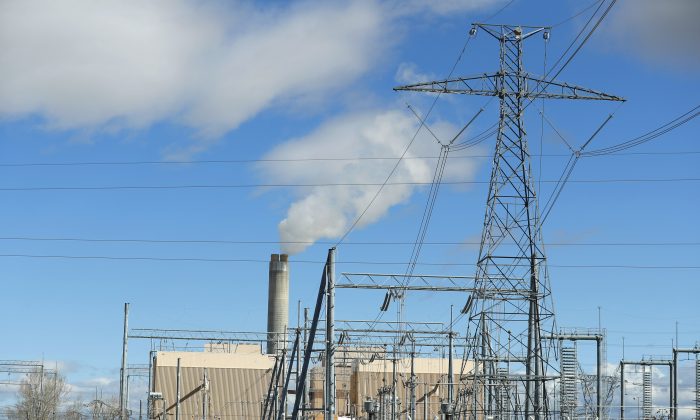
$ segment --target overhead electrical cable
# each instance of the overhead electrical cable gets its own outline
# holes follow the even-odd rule
[[[319,157],[276,159],[248,159],[214,160],[170,161],[111,161],[75,162],[10,162],[0,163],[0,168],[29,167],[37,166],[54,167],[93,166],[170,165],[228,164],[251,163],[285,163],[322,161],[346,161],[397,160],[400,156],[391,156],[381,157],[359,156],[357,157]],[[655,151],[643,152],[615,153],[615,156],[643,156],[648,155],[653,156],[676,155],[699,155],[700,151],[693,150],[679,151]],[[491,158],[491,155],[451,155],[447,158],[451,160],[458,159]],[[416,160],[431,159],[438,160],[441,156],[405,156],[402,160]],[[570,154],[558,153],[530,154],[539,157],[568,157]],[[474,136],[472,140],[478,140],[489,131],[487,129]],[[453,147],[453,151],[458,150]]]
[[[217,239],[172,239],[124,238],[68,237],[2,236],[0,241],[58,242],[112,243],[173,244],[199,244],[230,245],[245,244],[243,245],[260,244],[308,244],[331,245],[335,243],[331,241],[290,241],[268,240],[239,240]],[[700,242],[686,241],[644,242],[632,242],[619,241],[615,242],[550,242],[545,245],[552,247],[604,247],[608,246],[631,247],[635,246],[650,247],[700,246]],[[363,241],[359,242],[347,241],[343,245],[374,246],[387,246],[414,245],[416,241]],[[479,245],[479,242],[433,241],[424,241],[422,245],[435,246],[458,246]]]
[[[99,191],[122,190],[175,190],[198,189],[234,189],[257,188],[285,188],[324,187],[352,187],[391,186],[422,186],[431,185],[431,182],[413,181],[404,181],[406,182],[376,183],[367,182],[361,183],[310,183],[306,184],[300,183],[276,184],[203,184],[181,185],[124,185],[102,186],[46,186],[24,187],[0,187],[0,192],[61,191]],[[694,182],[700,181],[698,177],[678,177],[674,178],[632,178],[586,179],[568,180],[569,183],[589,184],[642,183]],[[489,184],[489,181],[471,180],[462,181],[440,181],[444,185],[452,185]],[[562,180],[543,180],[542,183],[560,183]]]
[[[186,262],[263,263],[269,263],[269,260],[250,258],[216,258],[194,257],[170,257],[148,256],[84,255],[4,253],[0,257],[5,258],[29,258],[46,259],[121,260],[166,261]],[[699,265],[647,265],[625,264],[577,264],[575,265],[549,265],[554,268],[577,269],[691,269],[700,269]],[[406,265],[407,261],[367,261],[351,260],[345,261],[339,260],[335,264],[360,265]],[[470,263],[425,262],[421,262],[417,265],[426,266],[475,266],[476,264]],[[289,263],[304,264],[322,264],[326,261],[314,260],[294,260]]]
[[[578,17],[586,12],[595,6],[599,3],[603,3],[605,1],[603,0],[595,0],[590,4],[573,15],[557,23],[552,25],[551,28],[554,28],[562,25]]]
[[[700,114],[700,105],[697,105],[688,111],[668,122],[652,130],[628,140],[615,145],[582,153],[583,156],[599,156],[617,153],[645,143],[655,139],[691,121]]]

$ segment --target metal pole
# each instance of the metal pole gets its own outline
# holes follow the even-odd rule
[[[310,328],[309,335],[302,366],[301,373],[302,377],[297,386],[296,396],[302,393],[300,388],[303,384],[305,385],[314,342],[320,316],[321,307],[326,289],[327,277],[327,269],[324,267],[315,307],[314,311],[313,320]],[[294,408],[292,412],[292,419],[297,420],[298,418],[300,399],[295,399]],[[328,259],[326,264],[328,266]]]
[[[448,365],[448,412],[444,414],[446,418],[451,419],[453,418],[453,401],[454,397],[453,382],[453,374],[454,376],[453,367],[453,335],[451,327],[450,329],[448,339],[449,346]]]
[[[139,420],[143,420],[142,417],[142,400],[139,400]]]
[[[202,391],[203,389],[202,404],[202,420],[207,420],[208,414],[208,404],[209,406],[208,397],[209,383],[208,376],[208,372],[206,366],[203,370],[203,386]]]
[[[429,398],[427,389],[428,385],[427,382],[424,382],[424,393],[423,414],[423,420],[428,420],[428,398]]]
[[[336,411],[335,407],[336,389],[335,379],[334,338],[334,312],[335,274],[334,269],[336,248],[330,248],[328,256],[328,264],[326,268],[328,272],[327,276],[326,335],[326,420],[332,420]]]
[[[675,370],[674,368],[675,364],[671,362],[669,365],[670,376],[669,381],[670,379],[669,388],[670,392],[669,393],[669,418],[673,418],[674,405],[675,393],[674,387],[675,383]]]
[[[127,372],[126,379],[125,393],[124,402],[124,407],[126,418],[128,419],[130,418],[129,411],[129,384],[130,376]],[[128,369],[127,367],[127,371],[128,373]]]
[[[452,406],[454,396],[453,391],[453,334],[450,330],[448,338],[449,347],[448,364],[448,403]]]
[[[176,371],[176,405],[175,420],[180,420],[180,410],[181,388],[181,360],[178,356],[177,360]]]
[[[677,420],[677,411],[678,407],[677,394],[677,378],[678,352],[676,347],[673,350],[672,383],[673,381],[672,388],[672,407],[671,411],[673,420]],[[675,345],[678,345],[677,341]]]
[[[306,412],[306,408],[309,400],[310,378],[307,374],[304,378],[304,390],[302,394],[302,403],[301,407],[302,413],[302,418],[305,419]],[[304,353],[305,355],[307,350],[308,334],[309,310],[310,308],[304,308]]]
[[[416,380],[414,364],[415,354],[415,341],[412,341],[411,364],[411,374],[410,403],[410,412],[411,420],[416,420],[416,393],[415,395]]]
[[[620,420],[624,420],[624,390],[625,386],[624,377],[624,361],[621,361],[620,364]]]
[[[153,369],[154,353],[155,353],[152,349],[149,353],[149,363],[148,386],[147,400],[146,411],[146,416],[149,420],[151,417],[151,408],[152,402],[149,393],[153,391],[152,387],[154,386],[154,381],[152,380],[153,374]]]
[[[396,368],[397,362],[396,345],[393,349],[392,368],[392,383],[390,396],[391,398],[391,420],[396,420],[396,413],[397,409],[396,404],[396,393],[397,375]]]
[[[126,374],[127,353],[128,333],[128,323],[129,303],[125,303],[124,306],[123,334],[123,340],[121,364],[120,375],[120,392],[119,396],[120,400],[120,418],[125,420],[125,410],[124,397]]]
[[[596,373],[597,377],[596,386],[597,390],[596,403],[596,414],[597,420],[601,420],[602,416],[602,397],[601,393],[602,389],[602,335],[598,336],[596,340],[597,352],[597,371]],[[599,308],[599,315],[600,313],[600,306]]]
[[[281,395],[281,402],[280,406],[276,419],[279,420],[284,420],[286,417],[287,409],[287,399],[289,388],[289,384],[292,372],[293,365],[294,363],[294,359],[298,353],[299,349],[300,331],[297,327],[295,334],[295,339],[292,350],[290,355],[288,371],[286,376],[284,382]]]

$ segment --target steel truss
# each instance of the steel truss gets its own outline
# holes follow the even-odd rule
[[[695,355],[695,418],[700,420],[700,349],[697,345],[693,348],[673,348],[672,373],[672,379],[673,383],[672,388],[672,401],[671,418],[674,420],[678,420],[678,358],[680,354]]]
[[[669,411],[673,413],[674,401],[674,361],[669,359],[654,357],[648,357],[638,361],[632,361],[620,360],[620,420],[624,420],[625,410],[624,395],[625,397],[625,388],[624,369],[626,365],[641,366],[643,370],[642,372],[643,378],[643,411],[645,419],[651,419],[652,379],[651,367],[655,366],[667,366],[669,369]]]
[[[43,376],[48,375],[57,375],[57,371],[54,369],[46,368],[42,361],[18,360],[0,360],[0,373],[7,374],[8,376],[15,375],[20,375],[39,374]],[[8,379],[0,381],[0,385],[22,385],[24,382],[20,380],[13,380],[8,378]]]

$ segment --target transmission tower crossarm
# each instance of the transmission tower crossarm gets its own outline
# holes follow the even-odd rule
[[[486,96],[496,96],[499,94],[496,83],[498,76],[497,72],[489,74],[484,74],[448,79],[444,80],[419,83],[401,86],[393,88],[394,91],[409,91],[441,93],[464,94]]]
[[[549,26],[537,26],[515,25],[477,23],[472,24],[474,28],[480,28],[498,40],[499,40],[505,37],[510,37],[517,36],[521,41],[526,39],[533,35],[534,35],[543,31],[548,31],[552,28]]]
[[[536,87],[534,90],[526,91],[523,96],[529,99],[537,99],[541,98],[548,99],[572,99],[595,100],[613,101],[622,102],[626,101],[624,98],[591,89],[554,80],[546,80],[543,78],[529,74],[522,75],[526,81],[536,83]]]
[[[517,96],[527,99],[570,99],[616,101],[626,101],[620,97],[595,90],[554,80],[546,80],[541,77],[527,73],[516,74],[496,73],[426,82],[395,87],[394,91],[408,91],[457,94],[484,96],[496,96],[500,97]],[[519,91],[514,90],[512,85],[503,82],[503,76],[519,77],[525,82]],[[529,89],[528,85],[533,85],[533,89]]]

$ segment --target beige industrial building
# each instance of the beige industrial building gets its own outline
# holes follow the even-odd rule
[[[363,412],[363,402],[369,398],[377,401],[379,388],[392,386],[392,361],[381,359],[366,363],[357,359],[352,362],[352,366],[340,365],[336,367],[336,413],[339,417],[366,418],[367,414]],[[448,375],[448,360],[440,358],[417,358],[413,360],[416,379],[416,420],[432,419],[440,413],[440,402],[447,399]],[[409,409],[411,359],[398,359],[396,368],[397,384],[396,392],[398,411],[404,419]],[[324,381],[324,366],[318,366],[312,370],[310,389],[310,402],[313,410],[323,409]],[[473,367],[473,363],[467,363],[464,373],[469,373]],[[456,362],[455,373],[461,369],[461,359]],[[458,374],[454,374],[453,383],[458,384]]]
[[[231,352],[222,352],[221,348],[215,347],[203,352],[156,352],[154,358],[152,391],[163,397],[153,400],[152,413],[155,418],[161,418],[165,409],[167,417],[174,418],[176,406],[177,369],[178,359],[180,360],[180,419],[202,418],[205,403],[209,419],[259,419],[261,415],[261,406],[268,389],[275,360],[274,357],[262,354],[260,345],[239,344],[230,346]],[[207,382],[205,386],[205,369]]]

